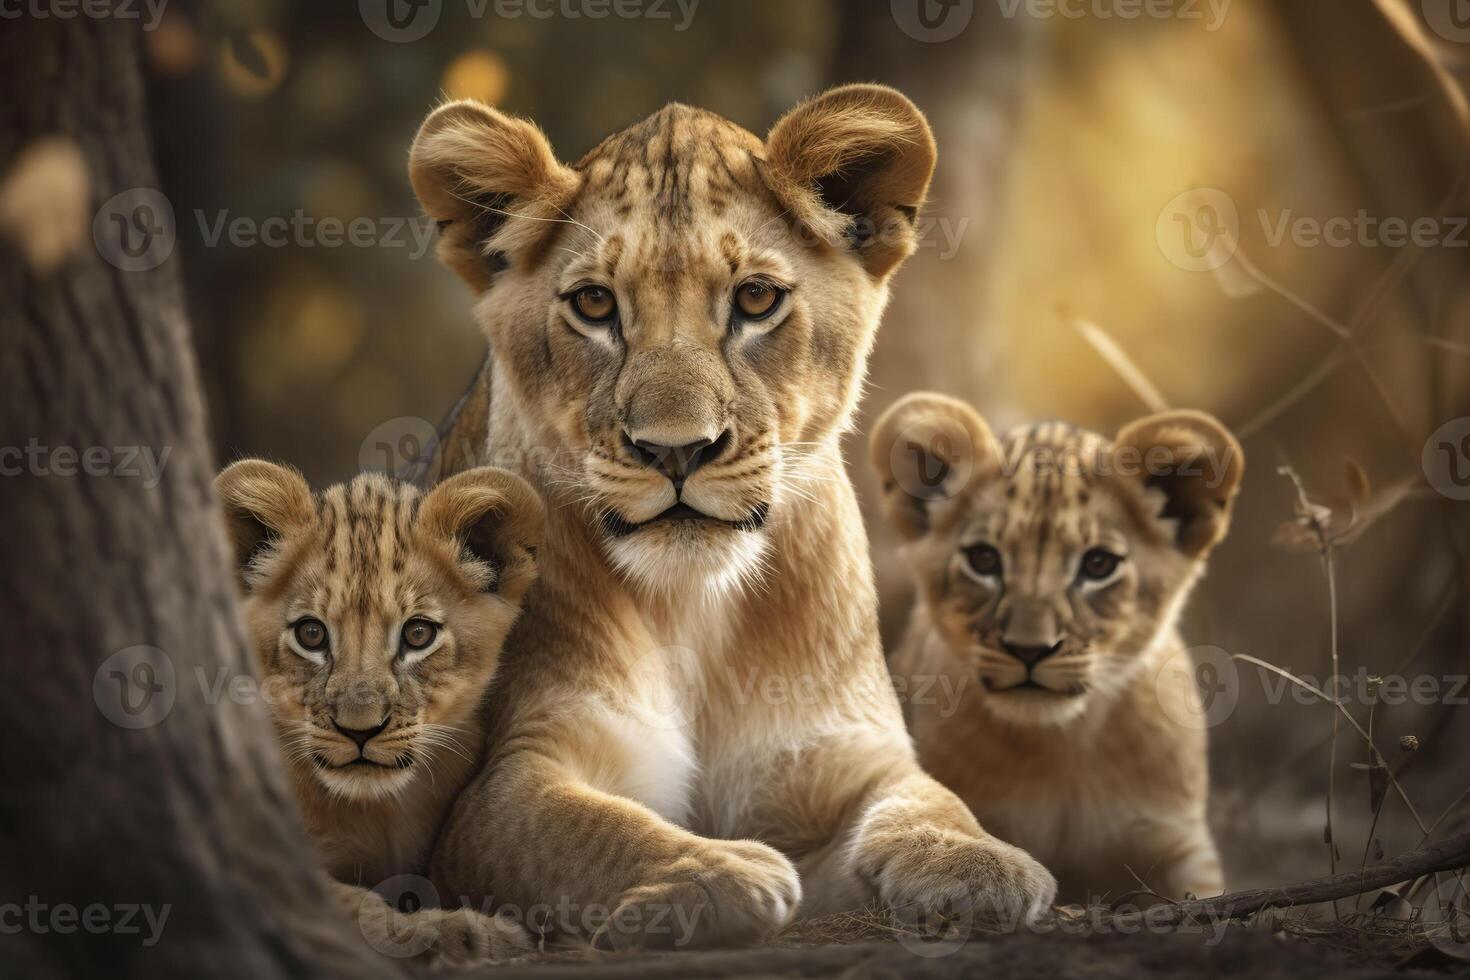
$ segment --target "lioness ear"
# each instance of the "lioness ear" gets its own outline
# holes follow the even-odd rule
[[[549,220],[561,217],[561,207],[570,202],[580,180],[574,170],[558,162],[545,135],[530,121],[507,116],[479,102],[465,100],[448,103],[431,113],[419,130],[411,150],[409,172],[414,191],[426,212],[440,224],[441,236],[438,253],[442,261],[481,293],[489,287],[494,276],[517,254],[532,248],[548,234]]]
[[[873,278],[884,277],[915,250],[917,211],[923,205],[936,160],[936,147],[929,125],[920,111],[901,93],[883,86],[862,84],[837,87],[794,108],[772,128],[765,147],[773,189],[798,222],[826,243],[855,251]]]
[[[258,562],[273,544],[286,535],[309,525],[315,511],[310,488],[299,471],[255,458],[234,463],[221,472],[214,481],[215,492],[225,509],[227,526],[241,583],[249,590],[258,580]]]
[[[1115,439],[1115,460],[1118,473],[1162,490],[1167,502],[1160,516],[1177,522],[1176,546],[1189,557],[1202,557],[1227,534],[1233,501],[1244,472],[1244,454],[1238,442],[1218,420],[1200,411],[1172,411],[1144,418],[1125,427]]]
[[[543,539],[546,512],[540,497],[525,480],[507,471],[489,467],[481,467],[459,473],[429,490],[419,510],[418,523],[429,533],[452,541],[465,562],[479,567],[472,573],[482,577],[482,590],[498,594],[513,603],[520,600],[537,576],[537,551]]]
[[[932,504],[955,497],[977,480],[997,470],[1001,451],[987,423],[968,405],[955,399],[934,393],[916,393],[905,397],[888,409],[878,422],[870,440],[870,460],[880,479],[884,513],[905,540],[916,540],[929,531]]]

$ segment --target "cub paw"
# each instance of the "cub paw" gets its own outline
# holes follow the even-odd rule
[[[996,921],[1009,927],[1038,919],[1053,905],[1057,886],[1054,877],[1024,850],[993,838],[947,835],[906,849],[885,863],[876,876],[880,900],[898,912],[918,916],[923,921],[948,920]]]
[[[502,917],[493,917],[465,908],[449,909],[431,908],[410,912],[398,911],[370,891],[363,898],[358,910],[358,924],[363,936],[371,947],[382,955],[397,959],[415,959],[433,964],[460,966],[502,962],[536,951],[531,938],[519,924]]]
[[[500,916],[487,916],[473,910],[460,908],[451,910],[430,910],[415,914],[433,916],[436,932],[425,956],[432,963],[459,966],[502,962],[534,952],[535,947],[526,931],[517,923]]]
[[[705,946],[747,945],[764,940],[789,924],[802,898],[799,877],[790,861],[774,849],[754,841],[712,841],[698,851],[663,868],[653,881],[626,891],[593,938],[594,946],[605,949],[680,949]]]

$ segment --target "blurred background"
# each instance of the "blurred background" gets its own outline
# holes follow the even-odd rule
[[[620,0],[366,0],[356,3],[220,0],[170,3],[145,39],[158,169],[170,202],[220,459],[262,454],[295,463],[314,481],[341,479],[372,462],[368,434],[406,418],[438,422],[471,378],[484,351],[462,282],[440,266],[405,175],[407,148],[423,115],[442,97],[473,97],[537,120],[567,161],[672,99],[703,105],[760,134],[791,104],[836,82],[873,79],[900,87],[929,113],[942,153],[920,251],[897,277],[849,460],[869,515],[887,637],[897,632],[910,591],[876,511],[861,441],[867,422],[904,392],[929,387],[972,400],[997,427],[1059,417],[1105,433],[1162,405],[1210,410],[1241,435],[1249,464],[1237,521],[1186,616],[1190,643],[1263,660],[1325,684],[1336,643],[1348,712],[1372,735],[1381,757],[1343,720],[1332,760],[1333,710],[1251,664],[1204,655],[1225,674],[1227,705],[1213,716],[1214,814],[1234,887],[1326,874],[1332,861],[1324,833],[1329,773],[1339,868],[1466,828],[1470,715],[1466,555],[1470,486],[1470,229],[1466,229],[1468,128],[1459,84],[1470,61],[1470,19],[1457,0],[1156,0]],[[1374,688],[1370,676],[1419,680],[1418,694]],[[272,218],[280,237],[252,238]]]

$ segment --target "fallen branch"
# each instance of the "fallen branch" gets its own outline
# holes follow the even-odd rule
[[[1223,918],[1242,918],[1266,909],[1319,904],[1347,898],[1431,874],[1452,871],[1470,867],[1470,831],[1439,842],[1423,846],[1390,860],[1359,871],[1348,872],[1294,884],[1239,892],[1210,899],[1181,902],[1169,906],[1167,914],[1161,909],[1151,909],[1148,914],[1150,922],[1170,925],[1195,920],[1218,921]]]

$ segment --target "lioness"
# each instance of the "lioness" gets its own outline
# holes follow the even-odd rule
[[[872,461],[884,487],[884,510],[901,535],[919,594],[913,617],[890,665],[899,682],[914,686],[937,679],[955,698],[914,700],[908,711],[922,763],[966,801],[994,832],[1026,848],[1058,876],[1065,901],[1089,902],[1149,888],[1166,898],[1215,895],[1224,890],[1221,865],[1207,820],[1207,724],[1190,657],[1178,630],[1179,614],[1213,547],[1225,536],[1244,465],[1241,447],[1222,425],[1204,413],[1175,410],[1127,425],[1112,441],[1061,422],[1022,427],[998,439],[969,405],[940,395],[917,393],[886,411],[871,436]]]
[[[549,524],[540,580],[510,641],[496,693],[487,761],[450,816],[430,867],[442,892],[478,902],[488,893],[517,906],[551,905],[562,928],[612,947],[755,942],[783,927],[797,914],[854,908],[875,897],[898,908],[971,900],[1002,915],[1036,915],[1051,903],[1054,880],[1024,852],[985,833],[966,806],[920,770],[882,659],[867,541],[837,442],[850,423],[892,273],[916,246],[914,224],[935,164],[935,146],[922,113],[893,89],[863,84],[837,88],[790,111],[763,141],[711,112],[674,104],[605,141],[574,166],[563,165],[534,125],[466,100],[439,107],[425,122],[411,151],[411,183],[443,233],[439,255],[481,295],[475,313],[490,342],[492,360],[445,435],[437,472],[480,461],[518,467],[548,497]]]
[[[531,950],[522,926],[469,909],[426,909],[401,922],[369,887],[385,885],[388,899],[410,889],[418,901],[433,900],[412,876],[422,876],[443,817],[478,765],[483,735],[479,707],[526,589],[536,577],[535,553],[544,525],[544,507],[530,486],[513,474],[486,468],[463,472],[427,492],[371,473],[314,494],[296,470],[261,460],[243,460],[224,469],[215,482],[236,550],[247,631],[257,654],[266,701],[281,740],[298,809],[325,870],[340,883],[336,896],[356,914],[365,938],[381,952],[450,962],[493,961]]]

